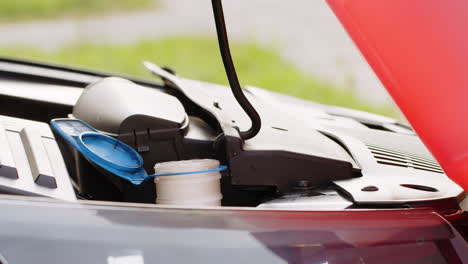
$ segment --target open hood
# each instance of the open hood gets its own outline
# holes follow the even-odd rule
[[[397,104],[423,141],[441,165],[449,177],[468,191],[468,20],[468,1],[462,0],[441,1],[437,0],[380,0],[327,0],[329,4]]]

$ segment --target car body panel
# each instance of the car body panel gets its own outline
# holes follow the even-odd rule
[[[5,198],[0,199],[0,209],[7,213],[0,218],[0,254],[11,263],[31,263],[38,259],[44,263],[110,263],[116,259],[134,258],[134,263],[170,262],[225,263],[253,262],[260,263],[355,263],[381,263],[384,258],[394,263],[419,263],[429,260],[439,262],[460,262],[468,257],[467,244],[457,231],[433,210],[429,209],[327,211],[281,211],[232,208],[206,209],[169,208],[130,204],[126,206],[110,203],[68,203],[33,199]]]
[[[397,0],[385,1],[363,0],[327,0],[331,7],[408,120],[443,168],[449,177],[468,191],[468,184],[468,117],[466,110],[466,99],[468,95],[468,77],[466,73],[468,66],[468,35],[466,30],[468,26],[468,2],[461,0],[440,1],[436,0]]]

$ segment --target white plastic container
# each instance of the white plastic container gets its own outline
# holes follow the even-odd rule
[[[219,171],[211,172],[165,176],[159,176],[154,179],[156,186],[157,197],[156,202],[157,204],[189,206],[220,206],[222,197],[220,189],[220,183],[221,175]],[[208,159],[199,159],[197,160],[188,160],[167,162],[156,164],[155,169],[155,174],[178,173],[188,173],[192,172],[210,170],[219,168],[219,161]]]

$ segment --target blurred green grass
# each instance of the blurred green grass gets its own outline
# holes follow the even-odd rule
[[[69,15],[78,16],[82,16],[93,15],[98,13],[111,12],[119,10],[126,11],[147,8],[156,3],[155,0],[0,0],[0,21],[4,22],[8,22],[20,20],[26,20],[48,18],[46,19],[61,17]]]
[[[12,57],[28,58],[62,64],[79,66],[106,71],[129,74],[150,79],[154,77],[140,64],[144,60],[152,61],[161,66],[169,66],[176,70],[178,75],[194,79],[223,84],[228,84],[220,56],[216,39],[196,36],[186,36],[142,41],[132,44],[101,44],[85,43],[73,44],[57,50],[47,51],[29,47],[0,48],[0,55]],[[281,58],[276,49],[263,47],[251,41],[251,43],[233,43],[231,48],[242,85],[250,85],[322,103],[347,107],[392,116],[396,115],[391,107],[372,105],[362,100],[347,86],[339,87],[312,77],[302,72]]]

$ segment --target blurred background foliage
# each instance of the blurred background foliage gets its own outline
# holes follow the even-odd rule
[[[0,47],[0,56],[24,58],[66,65],[86,67],[99,70],[133,75],[150,79],[155,78],[140,64],[144,60],[152,61],[159,65],[172,67],[180,76],[216,83],[227,84],[217,42],[214,37],[196,35],[184,36],[163,37],[156,39],[145,39],[126,44],[81,42],[68,44],[55,49],[39,49],[34,44],[23,46],[14,45]],[[233,41],[231,49],[242,84],[259,87],[326,104],[343,106],[386,115],[398,117],[398,113],[391,106],[371,104],[356,95],[351,88],[351,84],[344,83],[340,85],[330,83],[305,73],[281,57],[279,51],[273,46],[262,46],[254,42],[239,42]],[[0,21],[7,21],[11,23],[27,20],[42,19],[57,19],[67,16],[75,17],[107,14],[111,12],[127,12],[149,8],[158,8],[159,1],[147,0],[5,0],[0,2]]]
[[[72,15],[73,16],[87,16],[112,12],[119,11],[123,11],[127,12],[132,10],[136,10],[148,8],[158,4],[157,2],[150,0],[2,0],[0,3],[0,21],[13,22],[19,20],[25,20],[58,18]]]
[[[152,61],[159,65],[172,67],[177,74],[184,77],[227,85],[228,83],[219,52],[217,40],[209,37],[183,36],[141,41],[131,44],[111,44],[77,43],[56,50],[48,51],[30,47],[0,48],[0,54],[5,54],[44,61],[67,65],[74,65],[104,71],[129,74],[149,79],[154,78],[140,63],[145,60]],[[250,85],[322,103],[354,108],[367,111],[384,114],[388,114],[392,111],[384,106],[371,105],[362,100],[346,87],[338,87],[327,82],[321,81],[302,72],[294,66],[284,61],[274,48],[263,47],[255,43],[234,43],[231,48],[240,80],[243,85]]]

